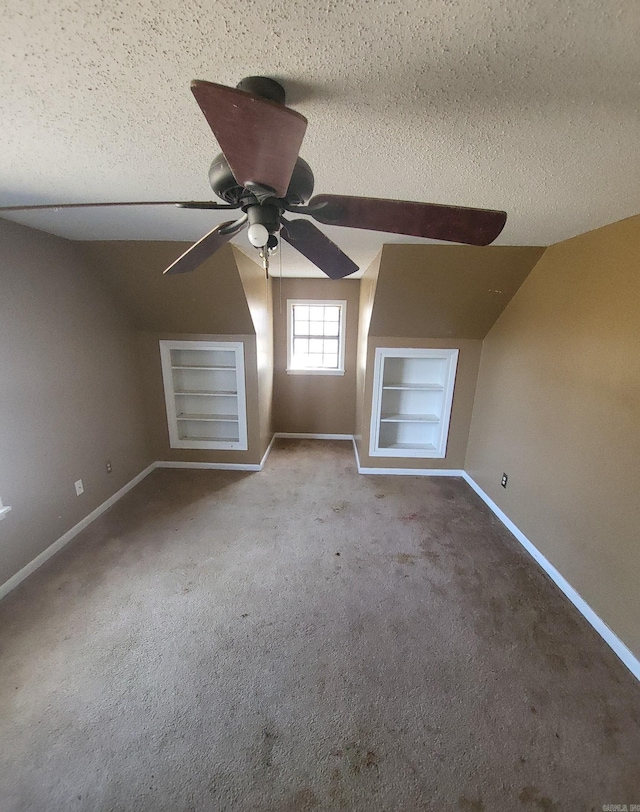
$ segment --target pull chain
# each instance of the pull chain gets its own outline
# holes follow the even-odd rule
[[[268,281],[269,277],[269,250],[266,246],[260,250],[259,255],[261,258],[263,263],[263,267],[265,271],[265,276]]]

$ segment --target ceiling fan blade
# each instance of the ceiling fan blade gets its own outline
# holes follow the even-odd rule
[[[176,206],[181,208],[202,209],[235,209],[239,206],[235,206],[205,201],[154,201],[132,202],[129,201],[125,202],[74,203],[52,204],[22,205],[0,206],[0,211],[16,211],[53,210],[68,209],[114,207],[159,206]]]
[[[244,188],[253,183],[272,188],[278,197],[285,197],[306,129],[307,121],[302,115],[278,103],[238,89],[195,79],[191,85],[192,92],[216,138],[237,182]]]
[[[239,231],[246,221],[246,215],[236,223],[229,221],[218,225],[175,260],[162,274],[168,275],[179,274],[193,271],[225,244]],[[238,226],[232,229],[234,225]]]
[[[502,211],[372,198],[332,195],[317,195],[309,201],[306,212],[320,222],[326,224],[408,235],[475,245],[487,245],[497,238],[505,225],[507,214]]]
[[[310,221],[302,219],[289,221],[282,218],[283,224],[280,233],[284,239],[332,279],[341,279],[359,270],[358,266],[334,243]]]

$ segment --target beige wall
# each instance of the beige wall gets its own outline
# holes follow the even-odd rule
[[[540,247],[431,245],[393,244],[383,246],[369,335],[423,338],[428,336],[446,338],[482,339],[545,250]]]
[[[192,273],[163,276],[162,271],[185,250],[189,243],[146,241],[79,242],[79,249],[127,314],[132,326],[140,330],[172,333],[253,334],[254,327],[231,245],[226,245]]]
[[[0,380],[0,498],[13,509],[0,524],[0,584],[9,578],[152,462],[145,431],[134,336],[115,304],[98,283],[73,243],[0,219]],[[78,498],[75,493],[74,481],[81,478],[86,492]],[[110,460],[114,471],[107,475],[105,461]]]
[[[280,279],[275,279],[273,285],[274,309],[274,346],[275,352],[273,426],[275,431],[280,432],[335,434],[353,434],[355,425],[356,381],[356,356],[359,301],[359,280],[341,280],[294,278],[284,278],[280,288]],[[287,299],[338,299],[347,301],[345,372],[344,376],[332,375],[288,375],[286,371],[287,359]]]
[[[270,290],[260,267],[230,245],[224,247],[192,273],[164,277],[161,271],[186,249],[184,243],[123,241],[83,243],[80,247],[88,261],[126,311],[133,326],[137,328],[141,379],[143,383],[148,431],[155,460],[256,464],[260,462],[271,438],[271,397],[273,370]],[[158,343],[160,339],[209,340],[241,341],[244,345],[248,428],[248,451],[170,449]]]
[[[481,350],[481,341],[545,249],[534,247],[486,247],[396,244],[384,246],[380,257],[362,277],[360,302],[361,324],[358,348],[358,405],[355,438],[362,467],[421,469],[463,469]],[[459,349],[459,353],[446,456],[441,458],[370,457],[369,440],[373,393],[373,368],[376,347],[427,348]]]
[[[360,453],[363,449],[362,444],[363,422],[365,418],[364,402],[366,383],[366,372],[368,353],[368,338],[370,323],[372,315],[382,253],[380,252],[362,276],[360,282],[359,316],[357,350],[356,395],[356,416],[354,438]]]
[[[434,338],[426,339],[387,337],[369,337],[366,370],[363,401],[364,405],[361,422],[362,432],[356,439],[361,467],[421,469],[462,469],[464,464],[482,345],[480,340],[450,340]],[[369,438],[373,389],[373,370],[376,347],[446,348],[459,350],[454,392],[446,455],[442,458],[373,457],[369,456]]]
[[[635,654],[640,657],[640,602],[637,595],[640,555],[640,216],[574,238],[549,248],[488,335],[484,343],[466,465],[467,471]],[[501,473],[509,474],[508,489],[500,488]]]
[[[272,421],[273,384],[274,360],[272,278],[267,280],[263,269],[234,247],[234,254],[254,325],[256,337],[256,354],[258,397],[259,441],[260,458],[264,455],[273,436]]]

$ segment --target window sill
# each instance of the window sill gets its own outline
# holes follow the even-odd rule
[[[323,375],[336,376],[338,375],[343,376],[345,373],[344,369],[311,369],[287,368],[286,372],[290,375]]]

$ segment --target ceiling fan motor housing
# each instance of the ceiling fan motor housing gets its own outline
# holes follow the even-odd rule
[[[216,195],[226,203],[233,205],[241,205],[242,199],[250,195],[250,190],[246,190],[238,184],[223,154],[219,154],[214,159],[209,170],[209,181],[212,189]],[[314,187],[314,177],[311,169],[307,162],[298,156],[287,191],[286,200],[290,205],[304,205],[311,197]]]
[[[270,234],[277,234],[280,228],[280,217],[281,209],[276,205],[267,203],[260,205],[251,205],[246,208],[249,227],[255,224],[263,225]]]
[[[285,90],[279,82],[268,77],[258,76],[244,77],[235,87],[256,96],[285,105],[286,101]]]

